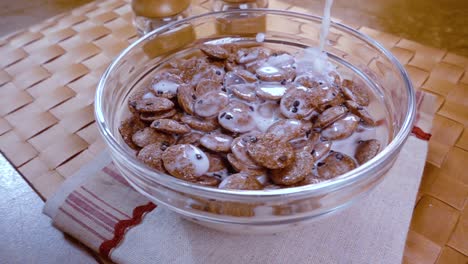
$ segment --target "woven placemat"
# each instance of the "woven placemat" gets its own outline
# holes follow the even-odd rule
[[[4,38],[0,42],[0,150],[44,199],[51,195],[63,181],[92,159],[105,147],[98,133],[93,114],[93,103],[95,88],[102,73],[113,58],[138,37],[131,21],[132,13],[127,0],[108,0],[94,2]],[[409,72],[415,87],[437,96],[437,104],[422,103],[426,113],[436,113],[429,148],[427,164],[407,242],[404,263],[468,263],[468,256],[468,175],[464,168],[468,161],[468,59],[457,55],[364,27],[354,26],[377,40],[394,53]],[[211,4],[209,0],[192,0],[192,13],[208,12]],[[309,12],[278,0],[270,0],[270,8]]]

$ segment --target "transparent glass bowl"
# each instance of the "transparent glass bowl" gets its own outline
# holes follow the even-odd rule
[[[265,42],[275,45],[281,45],[282,49],[297,49],[309,46],[317,47],[321,22],[320,17],[285,11],[255,9],[257,10],[237,10],[204,14],[161,27],[135,42],[118,56],[103,75],[98,87],[95,103],[96,120],[115,164],[122,174],[135,189],[159,205],[164,205],[188,219],[218,230],[241,233],[264,232],[277,232],[309,222],[317,217],[334,211],[365,195],[381,181],[393,163],[410,132],[415,114],[415,94],[408,76],[403,67],[392,54],[375,41],[347,26],[332,22],[326,50],[331,60],[345,68],[353,68],[361,78],[365,79],[378,89],[378,94],[384,102],[388,112],[389,132],[389,143],[377,156],[363,165],[337,178],[312,185],[274,190],[246,191],[217,189],[192,184],[153,170],[137,160],[134,154],[123,142],[118,131],[119,124],[125,115],[128,95],[135,89],[148,84],[156,67],[169,60],[178,51],[188,49],[207,41],[235,41],[254,40],[258,32],[265,33]]]

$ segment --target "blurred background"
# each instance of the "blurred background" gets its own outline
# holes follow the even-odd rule
[[[93,0],[0,0],[0,36],[2,36],[27,27],[41,21],[79,6],[92,1]]]
[[[335,0],[332,12],[332,16],[353,24],[362,25],[394,34],[432,46],[445,49],[468,57],[468,0]],[[92,1],[88,0],[0,0],[0,36],[16,31],[55,15]],[[313,8],[315,14],[321,14],[324,0],[282,0],[301,7]]]

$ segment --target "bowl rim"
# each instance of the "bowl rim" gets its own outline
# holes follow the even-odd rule
[[[106,81],[111,73],[130,51],[141,43],[176,26],[202,18],[233,14],[267,14],[284,16],[314,21],[322,21],[322,17],[308,14],[284,10],[268,9],[247,9],[243,10],[235,10],[211,12],[198,15],[172,22],[154,30],[132,43],[117,56],[108,67],[99,81],[95,97],[94,110],[99,132],[104,139],[108,148],[112,149],[111,156],[118,155],[128,161],[132,167],[142,173],[146,180],[178,191],[207,196],[212,195],[219,195],[231,198],[277,197],[309,195],[315,193],[319,194],[342,188],[350,184],[359,182],[370,176],[366,174],[383,166],[394,157],[405,142],[411,132],[416,113],[416,98],[412,83],[407,72],[395,56],[374,39],[342,23],[331,21],[330,27],[339,29],[369,44],[387,57],[400,73],[408,95],[408,109],[401,128],[390,142],[384,149],[368,162],[336,178],[318,183],[303,186],[266,190],[236,190],[213,188],[194,184],[151,169],[137,160],[135,155],[130,155],[116,139],[107,125],[101,109],[103,105],[101,101],[106,85]]]

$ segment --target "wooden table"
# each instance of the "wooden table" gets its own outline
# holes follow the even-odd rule
[[[0,155],[0,191],[2,199],[0,202],[0,229],[2,232],[2,238],[0,241],[0,255],[1,263],[81,263],[97,263],[89,251],[74,240],[66,236],[50,224],[50,220],[47,216],[42,214],[43,201],[38,196],[4,157]]]
[[[112,58],[136,38],[135,30],[131,24],[131,10],[126,0],[108,0],[90,4],[33,26],[26,30],[0,40],[0,132],[0,150],[44,200],[48,198],[61,184],[64,180],[97,155],[104,146],[94,123],[93,108],[94,91],[100,76]],[[468,208],[466,204],[468,192],[468,177],[463,168],[468,160],[468,86],[468,59],[463,57],[364,27],[353,25],[380,42],[395,54],[408,71],[416,88],[434,94],[438,99],[437,105],[424,105],[428,110],[436,113],[425,174],[408,239],[404,263],[450,263],[456,259],[466,262],[468,253]],[[24,211],[8,208],[5,202],[1,208],[12,215],[0,227],[16,223],[20,226],[18,232],[9,232],[9,237],[18,237],[25,257],[44,255],[41,250],[37,253],[27,248],[42,249],[27,241],[31,230],[48,232],[41,237],[57,237],[58,233],[43,226],[32,225],[32,221],[23,222],[19,219],[40,219],[41,223],[47,223],[37,209],[41,204],[36,202],[35,209],[22,216]],[[269,0],[272,8],[306,12],[311,11],[277,0]],[[194,0],[193,13],[208,12],[210,5],[208,0]],[[64,251],[57,249],[56,253],[69,252],[77,257],[77,262],[94,260],[72,247]],[[13,200],[27,199],[6,190]],[[0,250],[12,248],[7,239],[6,247],[0,244]]]

